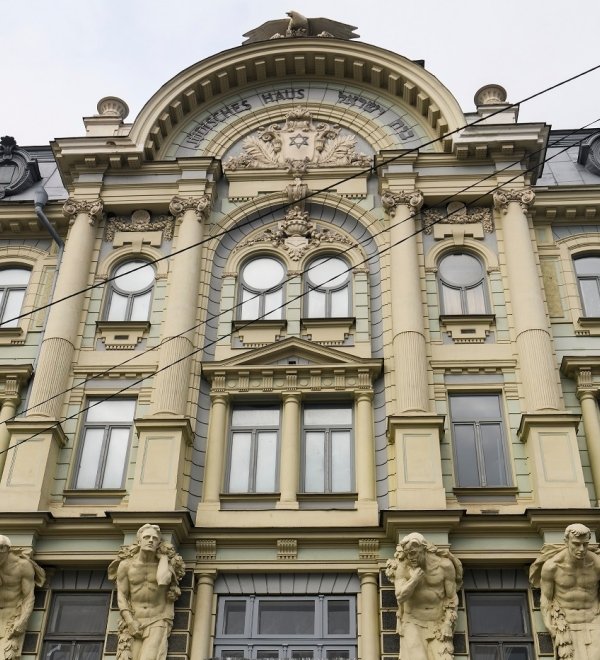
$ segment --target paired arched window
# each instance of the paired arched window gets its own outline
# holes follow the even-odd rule
[[[576,258],[574,261],[574,267],[578,282],[584,316],[589,317],[600,317],[600,256],[589,255]]]
[[[281,319],[283,315],[285,268],[279,260],[269,256],[259,256],[245,263],[241,270],[240,277],[240,311],[239,316],[242,320],[265,319],[263,320]]]
[[[155,280],[155,270],[150,264],[142,260],[131,260],[120,264],[113,272],[114,279],[110,282],[107,302],[104,315],[106,321],[147,321],[149,317],[153,288]]]
[[[462,252],[455,252],[446,255],[439,261],[438,272],[440,298],[442,314],[447,315],[475,315],[487,313],[487,306],[485,288],[485,271],[483,265],[479,259],[470,254]]]
[[[18,326],[19,321],[18,317],[21,311],[25,295],[31,272],[29,269],[18,267],[5,268],[0,270],[0,328],[10,328]]]
[[[350,316],[350,293],[351,271],[346,261],[336,256],[325,256],[316,258],[309,263],[305,271],[306,295],[306,313],[308,318],[325,318],[346,317]]]

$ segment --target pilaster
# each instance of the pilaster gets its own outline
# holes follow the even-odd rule
[[[283,402],[282,427],[280,443],[281,448],[280,469],[280,500],[277,504],[277,508],[286,509],[299,509],[297,497],[299,485],[300,463],[300,439],[301,417],[300,407],[301,401],[301,394],[293,392],[283,393]]]
[[[211,407],[207,440],[207,446],[206,461],[204,473],[204,480],[203,497],[198,509],[198,516],[199,524],[202,524],[201,509],[206,508],[218,511],[220,503],[220,494],[222,485],[226,446],[228,416],[229,412],[229,396],[224,393],[211,393]]]
[[[212,637],[212,625],[213,621],[212,610],[212,605],[214,593],[214,586],[216,575],[216,571],[212,570],[200,569],[196,574],[197,588],[190,657],[201,660],[211,657]]]
[[[379,613],[378,590],[378,575],[377,571],[359,571],[361,588],[361,611],[359,637],[359,641],[360,647],[359,656],[365,660],[376,660],[380,658],[379,641]]]

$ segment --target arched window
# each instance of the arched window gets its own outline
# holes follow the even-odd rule
[[[240,275],[240,300],[241,304],[239,316],[241,320],[265,319],[263,320],[281,319],[283,315],[283,287],[285,276],[284,266],[277,260],[271,257],[261,256],[251,260],[242,267]]]
[[[30,276],[30,270],[24,268],[12,267],[0,270],[0,327],[7,328],[16,327],[19,322],[18,316],[20,314],[26,290]]]
[[[583,312],[586,317],[600,317],[600,256],[584,256],[574,259],[574,265],[580,292]]]
[[[307,295],[306,310],[308,318],[322,318],[345,317],[350,316],[350,270],[348,265],[342,258],[327,256],[317,258],[309,263],[305,272]]]
[[[105,313],[105,321],[147,321],[149,317],[152,292],[155,280],[155,272],[153,267],[145,261],[139,260],[130,260],[117,267],[112,276],[117,278],[111,281]]]
[[[474,256],[464,253],[452,253],[443,257],[439,264],[438,272],[442,314],[449,315],[468,315],[487,314],[487,309],[485,291],[485,273],[482,263]]]

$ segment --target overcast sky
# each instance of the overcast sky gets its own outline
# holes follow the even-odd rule
[[[597,30],[600,25],[600,0],[338,0],[237,0],[0,0],[3,92],[0,104],[0,135],[13,135],[20,145],[42,145],[57,137],[84,135],[81,117],[95,114],[98,100],[110,94],[125,99],[131,111],[127,121],[132,121],[155,91],[178,72],[213,53],[241,45],[243,33],[266,21],[283,17],[292,8],[309,17],[324,16],[357,26],[361,41],[392,50],[412,59],[424,59],[427,67],[456,97],[465,112],[474,110],[473,93],[484,84],[499,83],[506,88],[511,103],[600,63]],[[543,121],[557,128],[576,128],[600,118],[600,70],[521,106],[520,121]]]

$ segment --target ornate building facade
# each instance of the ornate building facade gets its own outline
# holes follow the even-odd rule
[[[384,568],[402,538],[416,531],[463,563],[454,640],[454,658],[531,660],[552,656],[552,643],[540,611],[539,591],[528,584],[527,571],[544,543],[557,542],[572,521],[599,530],[600,456],[600,134],[592,130],[552,131],[546,123],[518,123],[518,109],[497,84],[477,91],[474,111],[466,112],[423,64],[355,40],[353,27],[322,19],[301,19],[291,11],[290,21],[273,21],[248,33],[243,45],[193,65],[162,86],[131,124],[123,100],[104,97],[96,115],[84,118],[85,134],[31,149],[1,138],[0,175],[0,531],[47,573],[13,658],[132,658],[119,630],[123,608],[107,569],[144,523],[154,523],[185,564],[169,629],[168,656],[174,660],[218,658],[349,660],[391,660],[399,655],[396,595]]]

